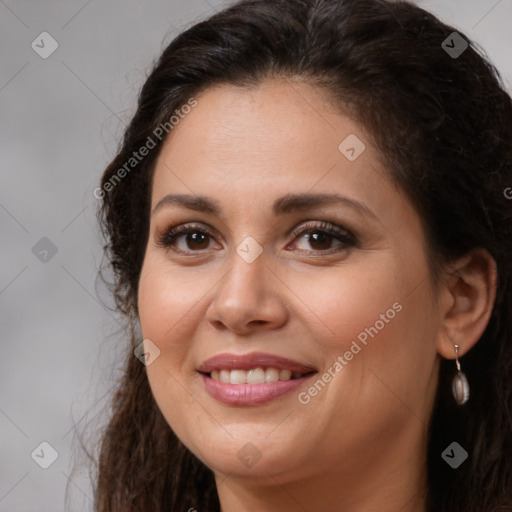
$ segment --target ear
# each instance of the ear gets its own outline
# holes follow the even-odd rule
[[[437,343],[437,350],[441,356],[447,359],[455,359],[455,344],[459,345],[459,357],[468,352],[479,340],[488,324],[496,298],[497,276],[497,269],[496,262],[485,249],[475,249],[463,257],[447,266],[440,292],[440,328]]]

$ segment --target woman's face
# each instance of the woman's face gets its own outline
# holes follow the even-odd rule
[[[345,482],[371,473],[382,462],[389,472],[408,461],[422,462],[425,432],[437,382],[436,338],[439,327],[438,311],[427,266],[424,235],[418,215],[401,191],[391,182],[364,128],[335,109],[323,91],[301,83],[274,79],[251,89],[223,85],[205,91],[196,97],[197,105],[173,128],[160,153],[154,175],[149,239],[141,274],[138,303],[143,337],[157,346],[161,354],[146,368],[152,392],[165,418],[182,442],[218,475],[249,476],[254,482],[270,473],[282,483],[324,474],[343,475]],[[168,233],[180,225],[185,233]]]

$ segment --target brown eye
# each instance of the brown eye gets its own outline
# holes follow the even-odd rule
[[[340,252],[356,245],[356,239],[349,231],[337,225],[326,222],[319,223],[317,222],[309,222],[296,230],[293,234],[296,240],[305,239],[309,247],[300,248],[301,251],[309,251],[315,254],[330,254]]]
[[[164,232],[157,240],[157,244],[163,247],[170,248],[179,253],[197,252],[208,249],[211,239],[214,236],[204,227],[191,224],[186,224],[174,227]]]
[[[209,243],[209,235],[205,233],[201,232],[193,232],[184,235],[186,242],[188,248],[193,249],[204,249],[208,247]],[[176,237],[177,239],[181,237]]]
[[[325,250],[329,249],[335,237],[327,233],[319,231],[315,231],[308,234],[308,241],[312,248],[316,250]]]

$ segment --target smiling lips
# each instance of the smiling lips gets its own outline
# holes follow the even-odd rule
[[[207,360],[197,370],[202,374],[206,390],[213,398],[230,405],[254,405],[267,402],[293,390],[299,386],[316,372],[315,369],[283,357],[262,353],[254,353],[243,355],[224,353]]]

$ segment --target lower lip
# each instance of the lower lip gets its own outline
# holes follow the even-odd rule
[[[212,397],[221,402],[229,405],[248,406],[266,403],[271,401],[294,390],[300,386],[315,374],[309,374],[299,378],[286,381],[278,381],[269,383],[255,384],[231,384],[225,383],[215,380],[208,376],[203,374],[202,376],[207,391]]]

